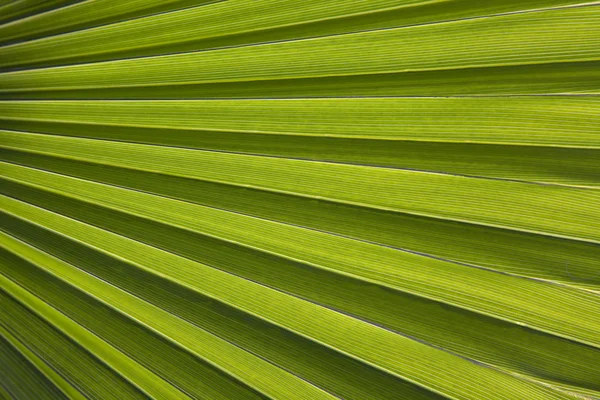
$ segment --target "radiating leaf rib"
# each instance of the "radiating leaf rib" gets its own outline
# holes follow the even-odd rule
[[[440,261],[365,243],[290,226],[282,225],[142,194],[109,187],[93,188],[94,184],[45,174],[4,165],[5,175],[14,179],[57,188],[68,186],[72,194],[86,197],[93,201],[159,221],[249,246],[317,266],[427,297],[432,298],[514,321],[520,321],[544,331],[558,333],[572,339],[597,346],[598,332],[594,332],[599,316],[589,315],[587,321],[579,321],[575,315],[570,315],[573,304],[589,301],[589,310],[595,309],[596,295],[581,293],[575,290],[525,280]],[[549,310],[546,305],[555,296],[560,297],[565,309],[555,305]],[[336,253],[335,249],[347,249],[341,253]],[[246,232],[255,232],[249,237]],[[569,304],[569,297],[575,303]]]
[[[0,50],[0,55],[12,58],[8,65],[37,65],[44,66],[194,51],[205,49],[332,35],[377,29],[384,29],[493,15],[503,13],[582,4],[581,1],[565,0],[491,1],[484,3],[471,1],[391,0],[380,0],[365,2],[333,2],[320,0],[309,3],[297,0],[282,2],[274,0],[260,1],[231,0],[219,2],[207,7],[197,7],[72,33],[8,47]],[[67,28],[92,27],[98,23],[93,18],[100,16],[110,22],[110,15],[106,16],[107,6],[117,17],[122,9],[128,10],[136,8],[138,2],[117,3],[112,0],[85,3],[48,14],[37,16],[0,28],[0,34],[10,40],[36,37],[41,33],[50,34],[60,32],[64,24],[56,21],[70,21],[69,17],[85,13],[87,17]],[[189,1],[162,6],[175,8],[180,3],[192,5],[199,2]],[[143,13],[139,10],[134,16]]]
[[[600,176],[597,168],[600,151],[600,2],[575,0],[379,0],[354,2],[282,0],[83,0],[0,0],[0,350],[12,370],[0,374],[0,398],[60,397],[79,398],[319,399],[378,400],[600,398],[600,296]]]
[[[589,189],[536,185],[523,183],[497,181],[390,169],[241,155],[74,138],[3,132],[4,141],[11,147],[48,152],[59,155],[181,176],[252,187],[319,198],[332,199],[343,203],[368,206],[372,208],[522,230],[597,243],[600,238],[600,216],[595,205],[600,199],[600,191]],[[577,209],[564,209],[570,204],[578,204]],[[506,214],[507,207],[513,210],[515,214]]]
[[[284,369],[292,372],[344,398],[353,399],[370,399],[404,397],[420,399],[437,398],[437,395],[389,375],[305,338],[268,323],[260,318],[251,315],[157,275],[80,243],[20,220],[15,220],[4,228],[15,235],[76,265],[81,269],[141,298],[226,340],[263,357]]]
[[[546,94],[598,94],[600,81],[600,61],[590,62],[571,62],[493,67],[457,69],[435,71],[368,74],[328,77],[262,80],[181,85],[172,85],[137,87],[74,89],[35,90],[0,92],[0,99],[16,100],[21,99],[187,99],[216,98],[302,98],[386,96],[497,96]]]
[[[46,365],[8,333],[4,327],[0,325],[0,358],[2,361],[0,364],[0,374],[3,378],[0,387],[0,398],[36,398],[41,400],[66,399],[72,398],[80,400],[85,399],[80,393],[75,390],[68,391],[70,398],[59,389],[49,377],[45,375],[43,371],[49,369]]]
[[[198,136],[207,131],[230,133],[256,133],[313,137],[318,136],[363,139],[380,139],[434,142],[529,145],[592,148],[600,148],[600,128],[598,123],[600,110],[600,97],[549,96],[545,97],[477,98],[314,99],[266,100],[128,101],[6,101],[0,103],[0,119],[22,121],[21,130],[26,130],[29,122],[61,122],[103,125],[108,129],[149,127],[198,131]],[[180,135],[173,131],[174,140]],[[109,139],[121,139],[115,135]]]
[[[159,399],[188,399],[189,397],[178,389],[138,363],[127,355],[96,336],[95,332],[90,331],[81,326],[78,321],[70,319],[62,314],[63,310],[57,309],[54,304],[47,303],[24,291],[23,287],[35,293],[37,297],[45,298],[43,290],[36,290],[36,285],[19,278],[19,274],[12,272],[17,268],[20,274],[27,271],[31,274],[27,277],[32,279],[36,276],[23,261],[8,252],[5,247],[11,245],[10,239],[2,233],[2,259],[3,287],[16,298],[22,301],[26,301],[29,307],[56,329],[69,337],[98,359],[98,362],[106,365],[139,391],[142,396]],[[50,290],[55,290],[54,295],[59,297],[64,301],[73,301],[70,306],[74,307],[77,303],[70,294],[68,289],[52,283],[48,276],[42,277]],[[107,322],[102,320],[102,311],[101,307],[86,308],[85,304],[80,304],[82,313],[92,312],[98,323]],[[133,334],[132,330],[123,330],[123,334]],[[93,397],[101,396],[101,393],[95,393]],[[131,347],[126,350],[131,351],[135,347]],[[217,385],[218,379],[212,382]],[[142,340],[140,336],[135,340]],[[14,280],[12,284],[8,279]],[[118,322],[113,319],[111,323]]]
[[[523,146],[469,143],[441,143],[417,141],[315,137],[210,131],[173,130],[155,128],[142,128],[71,124],[39,123],[16,121],[3,121],[5,127],[27,127],[38,132],[62,135],[154,144],[251,154],[366,165],[479,177],[484,177],[595,188],[600,188],[600,178],[596,172],[597,159],[600,155],[600,149],[564,148],[549,146]],[[49,157],[2,147],[3,160],[30,164]]]
[[[11,396],[8,392],[4,387],[5,386],[0,385],[0,398],[7,399],[9,399]]]
[[[92,347],[88,350],[84,346],[92,344],[88,342],[78,343],[70,336],[77,327],[71,324],[67,333],[53,325],[60,322],[70,324],[64,316],[57,314],[37,298],[1,274],[2,289],[0,296],[2,303],[3,312],[1,316],[2,324],[9,333],[21,339],[23,343],[59,373],[88,398],[106,397],[137,398],[142,399],[147,397],[144,393],[125,379],[117,372],[99,360],[93,353],[101,349]],[[39,307],[44,309],[43,317],[39,314],[32,311],[32,307]],[[54,321],[49,324],[48,319]]]
[[[80,88],[186,84],[212,82],[247,81],[262,79],[274,79],[452,69],[492,66],[599,60],[600,52],[595,44],[600,38],[600,15],[598,5],[568,9],[545,11],[455,22],[369,32],[290,42],[177,55],[5,73],[0,75],[0,83],[5,91],[60,88]],[[361,49],[361,57],[355,57],[355,49]]]
[[[515,274],[555,280],[584,287],[598,288],[600,284],[597,268],[597,261],[600,256],[600,247],[594,244],[451,221],[416,216],[342,204],[325,200],[198,180],[86,162],[22,152],[19,157],[11,157],[11,153],[3,152],[4,158],[17,163],[86,179],[134,189],[271,220],[297,225],[442,258]],[[16,189],[4,181],[4,193],[11,193],[15,190],[23,197],[26,192],[23,187]],[[27,198],[37,199],[34,190]]]
[[[188,285],[211,296],[290,329],[323,344],[334,347],[343,352],[396,375],[454,398],[486,398],[489,392],[485,387],[492,382],[499,390],[493,395],[499,399],[512,399],[514,392],[529,398],[569,398],[567,395],[473,363],[364,322],[245,280],[136,242],[41,210],[4,197],[3,203],[9,212],[25,213],[46,226],[48,220],[61,219],[56,227],[59,232],[73,224],[79,227],[68,234],[75,238],[84,234],[86,242],[141,265],[152,265],[152,270]],[[436,372],[431,374],[434,364]]]
[[[0,329],[4,338],[10,342],[26,359],[34,365],[38,371],[42,374],[69,399],[82,400],[86,400],[86,398],[76,387],[71,384],[53,368],[28,348],[5,328],[1,325]]]
[[[12,1],[3,1],[0,5],[0,23],[5,24],[28,16],[63,7],[79,2],[84,0],[14,0]]]
[[[55,3],[65,3],[68,7],[55,8],[45,12],[31,13],[25,18],[19,19],[7,24],[0,26],[1,45],[5,45],[59,34],[72,31],[86,29],[96,26],[103,25],[175,10],[182,8],[203,5],[217,0],[133,0],[126,1],[106,0],[69,0],[55,1]]]
[[[55,134],[205,149],[394,167],[435,172],[598,187],[599,182],[596,170],[599,133],[596,112],[600,113],[598,98],[550,97],[542,98],[516,97],[512,98],[364,99],[345,99],[278,101],[255,100],[233,101],[86,102],[84,107],[80,102],[9,102],[1,105],[4,126],[8,128]],[[349,127],[339,121],[352,121]],[[137,121],[138,125],[133,125],[127,121]]]
[[[27,263],[14,261],[12,267],[5,267],[5,272],[24,286],[29,288],[83,325],[109,340],[120,344],[134,358],[165,375],[166,379],[188,392],[193,398],[266,398],[333,399],[333,397],[302,380],[200,329],[194,327],[182,320],[88,275],[71,266],[51,258],[4,235],[3,240],[9,248],[27,259]],[[196,355],[204,357],[214,365],[243,381],[256,392],[250,390],[239,383],[233,385],[200,365],[189,360],[190,356],[178,356],[176,351],[160,344],[157,336],[189,351]],[[107,309],[114,309],[147,329],[134,329],[110,313]],[[93,314],[86,315],[85,310],[93,310]],[[162,398],[179,398],[168,394]],[[147,350],[145,355],[140,352],[144,346]],[[161,358],[151,356],[160,352]],[[132,341],[141,343],[136,348]],[[179,364],[169,362],[170,357]],[[110,330],[105,325],[114,325]]]
[[[571,385],[576,390],[583,387],[595,391],[595,372],[588,368],[598,356],[598,351],[546,336],[537,332],[452,307],[441,307],[436,303],[404,293],[390,292],[369,284],[326,272],[316,270],[310,271],[310,265],[275,258],[271,256],[258,256],[251,251],[214,239],[207,241],[203,236],[148,222],[142,224],[139,219],[111,210],[103,210],[99,207],[73,202],[66,197],[57,197],[54,202],[38,201],[43,198],[48,198],[48,194],[38,193],[34,197],[26,196],[22,192],[9,192],[14,196],[50,209],[195,260],[214,266],[302,297],[403,333],[478,360],[491,363],[545,380],[554,379],[565,385]],[[558,354],[580,354],[575,358],[582,363],[572,369],[577,375],[565,375],[564,365],[570,361],[561,357],[555,360],[542,355],[547,348],[554,348]],[[38,241],[28,233],[31,229],[12,224],[8,230],[27,240],[32,240],[39,246]],[[237,225],[248,231],[260,233],[257,229],[237,221]],[[73,245],[54,244],[53,249],[66,248],[73,249]],[[176,223],[179,219],[172,218],[166,223]],[[524,365],[534,366],[533,369],[522,369]],[[424,322],[422,315],[427,315],[431,318]],[[276,236],[281,234],[273,229],[271,234]],[[209,219],[193,215],[196,220]],[[227,225],[226,220],[220,220],[220,225]],[[529,343],[525,348],[518,343]],[[240,260],[241,264],[237,266],[234,260]],[[152,236],[142,233],[152,231]],[[49,236],[48,231],[40,237]],[[114,281],[118,285],[122,278]],[[404,310],[398,315],[398,309]]]

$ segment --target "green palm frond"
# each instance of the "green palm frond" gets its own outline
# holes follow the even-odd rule
[[[562,0],[374,0],[370,1],[294,0],[103,0],[53,1],[0,1],[0,127],[2,231],[0,235],[0,398],[15,399],[374,399],[595,399],[600,393],[600,3]]]

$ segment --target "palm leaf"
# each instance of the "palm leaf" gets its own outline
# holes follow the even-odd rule
[[[0,396],[8,398],[305,399],[545,399],[600,397],[600,201],[598,165],[600,158],[600,4],[561,0],[493,1],[389,1],[350,2],[285,0],[51,1],[0,2],[0,154],[2,220],[0,268]]]

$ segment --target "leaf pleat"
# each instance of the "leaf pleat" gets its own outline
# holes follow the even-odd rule
[[[600,3],[571,0],[376,0],[370,1],[214,0],[19,0],[0,2],[0,398],[15,399],[414,399],[497,400],[592,399],[600,397],[600,49]]]

